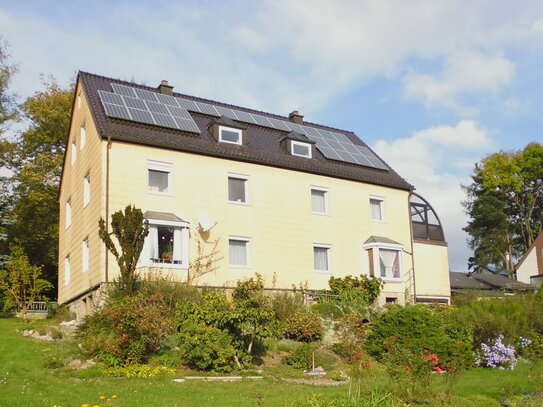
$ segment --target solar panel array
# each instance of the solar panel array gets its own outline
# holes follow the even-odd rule
[[[328,159],[366,166],[386,170],[388,169],[380,159],[370,150],[366,147],[354,144],[343,134],[261,115],[179,97],[175,97],[145,90],[117,84],[112,84],[114,93],[102,91],[98,91],[107,116],[197,133],[201,133],[188,111],[219,117],[224,116],[234,120],[289,132],[294,131],[303,135],[315,142],[318,150]]]

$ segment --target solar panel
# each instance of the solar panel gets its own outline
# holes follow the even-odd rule
[[[215,116],[221,116],[217,111],[214,106],[209,104],[198,102],[196,102],[196,104],[201,112],[205,114],[207,114]]]
[[[216,110],[218,111],[220,115],[222,115],[226,116],[226,117],[234,120],[238,120],[238,118],[234,111],[232,109],[223,107],[221,106],[215,106]]]
[[[201,113],[214,116],[225,116],[231,119],[288,132],[293,131],[306,135],[309,139],[315,142],[318,149],[327,159],[336,160],[381,169],[388,169],[384,163],[367,147],[354,144],[345,134],[295,123],[288,121],[242,111],[183,98],[175,97],[128,86],[112,84],[114,93],[98,91],[105,110],[108,116],[192,132],[201,133],[188,111]]]
[[[127,107],[129,107],[142,110],[147,110],[147,106],[143,100],[135,98],[126,96],[124,96],[123,99]]]
[[[247,123],[254,124],[256,123],[253,117],[253,115],[247,112],[240,111],[238,110],[234,110],[235,114],[238,116],[239,120],[240,120]]]
[[[106,92],[104,91],[98,90],[99,96],[102,102],[103,103],[107,103],[114,104],[122,106],[124,106],[123,100],[122,97],[113,93]]]
[[[157,125],[170,128],[178,129],[178,128],[177,124],[172,116],[153,112],[152,115]]]
[[[284,131],[290,131],[289,127],[284,123],[286,122],[273,118],[268,118],[268,119],[276,129]]]
[[[175,117],[173,118],[178,125],[180,129],[185,131],[197,133],[200,133],[200,130],[192,119],[190,120],[183,119],[181,118]]]
[[[170,113],[165,105],[149,101],[148,100],[147,105],[148,107],[151,112],[158,113],[166,115],[170,115]]]
[[[128,108],[128,112],[129,111],[132,118],[132,120],[143,123],[154,125],[155,123],[150,113],[150,112],[143,110],[138,109]]]
[[[176,106],[177,108],[178,104],[176,100],[173,96],[157,93],[156,96],[159,102],[166,105]]]
[[[263,126],[273,128],[273,126],[269,120],[265,117],[260,115],[252,114],[253,119],[254,119],[257,124]]]
[[[195,112],[201,112],[194,101],[180,98],[175,98],[179,106],[188,110]]]
[[[128,111],[126,107],[108,103],[103,103],[103,104],[106,114],[107,115],[111,117],[123,119],[127,120],[131,120],[131,118]]]
[[[112,84],[112,87],[115,93],[120,95],[132,97],[136,97],[136,95],[134,91],[134,88],[122,85],[116,84]]]

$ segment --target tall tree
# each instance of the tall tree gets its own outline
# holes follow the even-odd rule
[[[44,90],[37,92],[26,100],[20,107],[22,117],[28,124],[28,128],[11,140],[3,139],[4,165],[12,174],[10,181],[11,186],[5,191],[4,202],[10,202],[9,212],[12,223],[7,228],[8,239],[24,248],[31,264],[43,266],[44,277],[56,286],[58,231],[58,189],[70,119],[70,114],[73,97],[73,86],[61,88],[52,77],[44,82]],[[55,291],[47,293],[55,297]]]
[[[543,229],[543,146],[533,142],[520,151],[494,153],[483,159],[480,165],[476,165],[472,178],[473,182],[464,188],[467,194],[467,199],[463,205],[471,219],[465,229],[470,235],[469,242],[475,253],[470,260],[470,267],[477,269],[491,265],[502,267],[512,273],[514,269],[514,262],[520,258]]]

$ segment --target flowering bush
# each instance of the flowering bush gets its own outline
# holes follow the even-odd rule
[[[481,351],[476,360],[475,364],[479,366],[495,368],[502,370],[507,369],[513,370],[517,363],[516,353],[515,348],[511,345],[505,345],[503,342],[503,335],[499,335],[494,341],[494,344],[490,346],[484,343],[481,344]]]

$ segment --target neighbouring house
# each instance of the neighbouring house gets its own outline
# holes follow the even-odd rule
[[[176,93],[166,80],[155,88],[81,72],[78,76],[60,188],[59,263],[59,302],[69,304],[79,313],[88,312],[98,290],[118,275],[117,263],[98,237],[98,221],[102,216],[109,223],[111,214],[130,204],[142,209],[151,227],[140,258],[139,271],[158,270],[184,282],[187,278],[189,264],[197,255],[199,245],[208,251],[216,240],[219,252],[216,270],[201,277],[194,283],[204,286],[234,286],[237,280],[261,274],[268,288],[288,289],[302,284],[313,290],[327,289],[329,277],[365,274],[382,278],[386,282],[380,302],[431,301],[448,302],[450,298],[447,245],[441,224],[433,208],[399,175],[352,132],[307,122],[298,111],[282,116]]]
[[[532,283],[539,286],[543,278],[543,232],[541,232],[527,251],[517,264],[516,271],[517,280],[528,284]]]
[[[499,273],[495,273],[489,270],[483,269],[479,272],[466,273],[458,272],[450,272],[450,285],[452,294],[463,294],[475,292],[487,296],[498,296],[506,294],[512,294],[529,292],[536,288],[532,285],[517,281]]]

